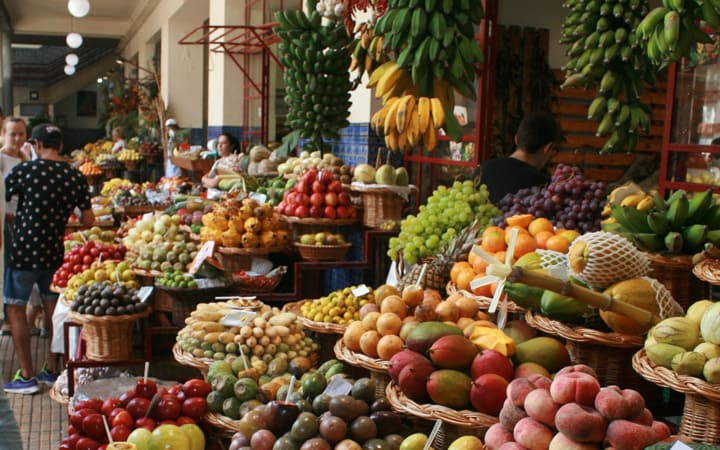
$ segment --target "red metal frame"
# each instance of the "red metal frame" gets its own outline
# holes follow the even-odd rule
[[[406,162],[415,163],[417,167],[416,174],[416,186],[421,187],[423,176],[423,164],[436,164],[450,166],[477,166],[482,161],[489,159],[491,150],[492,128],[492,113],[494,97],[496,46],[495,40],[497,26],[498,0],[482,0],[484,11],[484,18],[480,24],[480,31],[476,38],[479,42],[485,56],[485,60],[476,71],[478,79],[477,108],[477,124],[474,134],[468,137],[464,136],[462,142],[474,142],[476,148],[475,155],[472,161],[456,161],[437,157],[423,156],[421,151],[419,155],[405,155]],[[419,205],[422,201],[422,189],[418,189],[416,193],[416,204]],[[434,173],[430,172],[432,187],[435,183]],[[448,140],[444,137],[439,137],[439,140]]]

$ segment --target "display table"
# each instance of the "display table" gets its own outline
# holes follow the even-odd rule
[[[191,159],[172,156],[170,158],[172,163],[185,172],[190,172],[193,180],[197,182],[201,180],[202,176],[209,172],[216,160],[208,158],[209,159]]]

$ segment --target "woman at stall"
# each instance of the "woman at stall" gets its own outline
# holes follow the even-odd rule
[[[203,176],[201,181],[204,186],[210,188],[214,188],[218,186],[219,181],[216,168],[222,159],[231,155],[237,154],[240,150],[239,140],[228,132],[222,132],[217,139],[218,159],[209,173]]]
[[[111,134],[113,142],[113,146],[110,153],[117,153],[126,147],[126,142],[124,139],[124,133],[123,128],[118,126],[118,127],[113,128]]]

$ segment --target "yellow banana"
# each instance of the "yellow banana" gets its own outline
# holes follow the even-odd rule
[[[406,150],[405,149],[408,145],[408,136],[407,132],[398,132],[398,148],[402,151]]]
[[[396,126],[398,133],[402,133],[406,130],[409,118],[410,117],[409,113],[412,113],[416,106],[416,97],[413,95],[406,95],[398,107],[396,113]]]
[[[635,193],[637,194],[632,194],[626,197],[621,201],[620,206],[627,207],[636,207],[640,201],[644,199],[647,195],[644,193]]]
[[[376,97],[382,97],[384,93],[385,93],[392,89],[405,73],[405,69],[402,68],[396,64],[394,64],[385,72],[378,82],[376,88]]]
[[[435,129],[442,127],[445,123],[445,111],[442,103],[440,99],[436,97],[430,98],[431,108],[431,112],[432,116],[431,121]]]
[[[419,126],[418,124],[419,131],[424,133],[428,126],[431,113],[431,103],[430,98],[426,97],[420,97],[418,101],[417,109],[417,113],[419,120]]]
[[[654,204],[653,196],[647,195],[641,201],[637,203],[636,208],[637,209],[641,211],[648,211],[653,208]]]
[[[391,150],[395,151],[399,150],[398,143],[398,134],[394,131],[396,130],[392,130],[391,132],[385,134],[385,142],[388,149]]]
[[[437,145],[437,132],[434,125],[432,117],[430,120],[430,125],[427,129],[423,134],[423,143],[427,151],[432,151]]]
[[[369,88],[375,87],[390,68],[396,66],[396,63],[393,61],[389,61],[377,67],[370,75],[367,85],[368,89]]]
[[[412,111],[409,119],[406,131],[407,135],[407,142],[410,147],[415,147],[419,142],[420,138],[422,135],[422,130],[420,125],[419,106]]]
[[[375,113],[374,113],[371,119],[371,125],[373,129],[376,133],[381,134],[383,130],[384,120],[384,115],[385,109],[381,108]]]
[[[385,117],[384,122],[383,129],[387,136],[391,132],[395,132],[396,128],[396,115],[395,113],[397,108],[400,103],[401,97],[392,97],[384,107],[385,111]]]

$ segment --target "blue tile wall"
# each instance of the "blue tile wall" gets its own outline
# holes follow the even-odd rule
[[[228,126],[225,125],[221,126],[208,126],[208,140],[217,138],[221,133],[225,132],[230,134],[238,138],[243,135],[243,127],[237,126]]]
[[[190,131],[190,144],[193,145],[204,145],[207,143],[203,141],[204,137],[204,130],[201,128],[191,128]]]
[[[363,271],[355,269],[332,269],[324,272],[323,277],[323,284],[324,292],[329,293],[349,286],[361,284],[363,281]],[[345,237],[346,241],[352,244],[344,258],[348,261],[359,261],[363,260],[364,254],[364,234],[362,229],[355,227],[342,227],[340,231]]]

